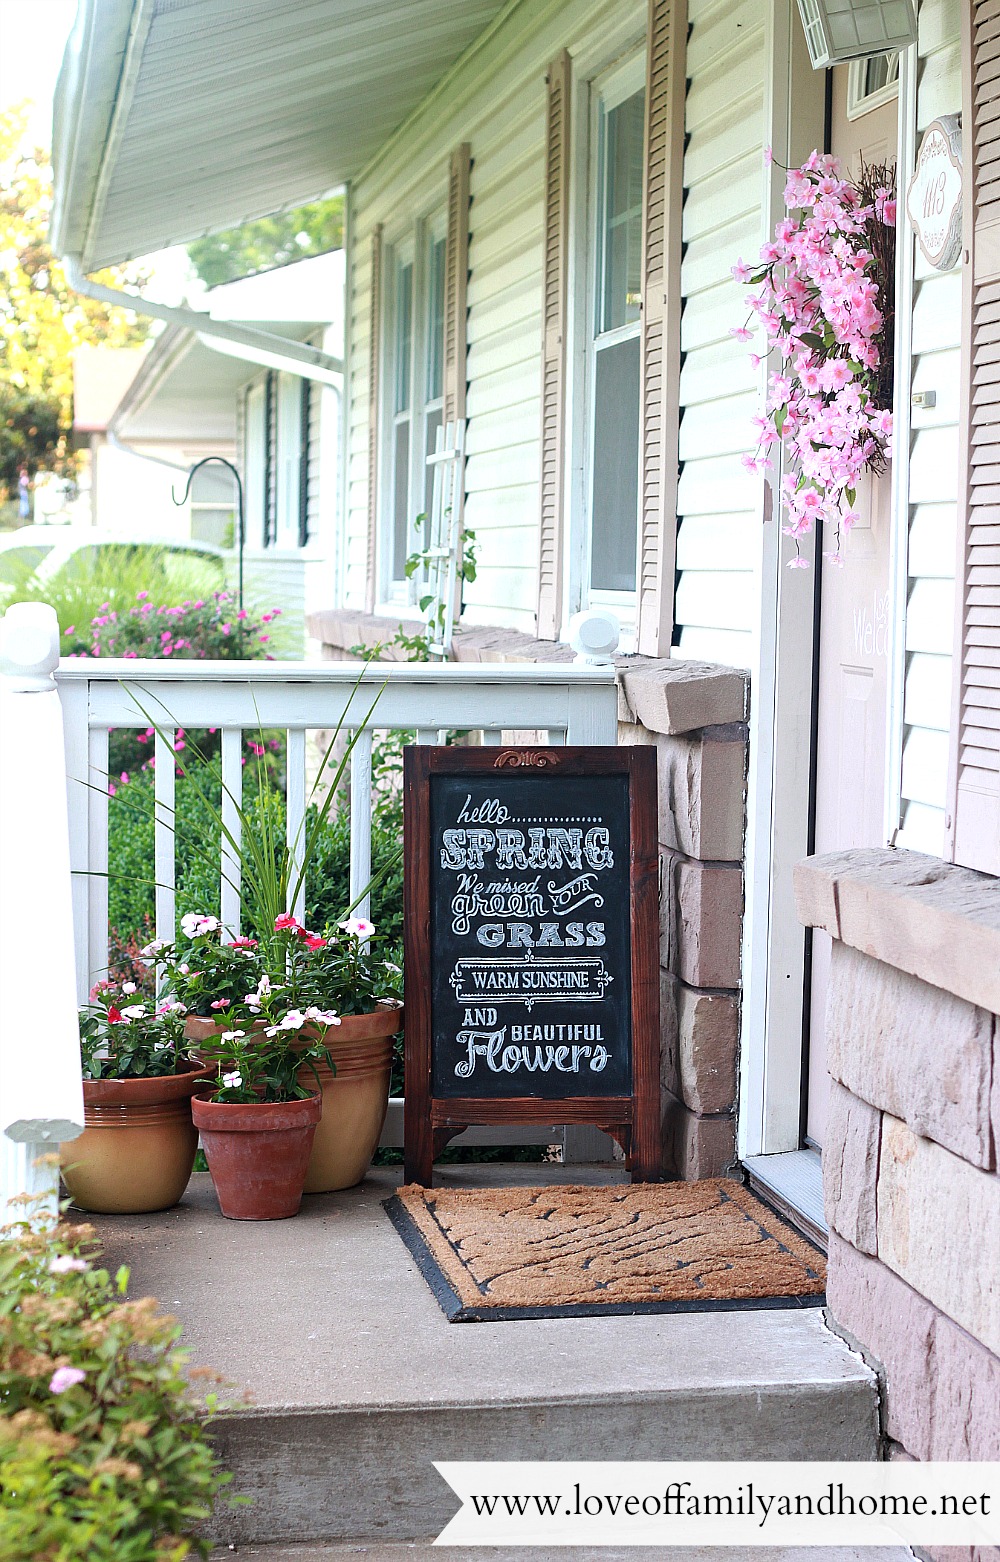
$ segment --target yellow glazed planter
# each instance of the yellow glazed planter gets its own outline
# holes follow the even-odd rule
[[[323,1105],[322,1116],[316,1131],[304,1189],[306,1193],[330,1192],[354,1186],[364,1178],[379,1141],[387,1110],[394,1035],[403,1027],[403,1008],[386,1004],[367,1014],[343,1016],[339,1025],[327,1028],[325,1042],[335,1063],[335,1075],[322,1063],[318,1069]],[[189,1015],[186,1034],[192,1043],[204,1040],[221,1029],[214,1020]],[[303,1071],[302,1082],[308,1087],[316,1082],[311,1068]],[[312,1027],[303,1029],[302,1036],[318,1034]]]
[[[185,1060],[179,1073],[154,1078],[83,1080],[85,1125],[82,1135],[60,1146],[63,1181],[75,1206],[93,1213],[144,1213],[170,1208],[180,1200],[190,1178],[197,1146],[197,1132],[192,1123],[191,1096],[204,1081],[204,1069],[198,1062]]]

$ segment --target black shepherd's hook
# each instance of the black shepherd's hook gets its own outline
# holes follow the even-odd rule
[[[238,501],[238,604],[241,611],[244,605],[244,564],[245,530],[243,487],[239,471],[231,461],[218,455],[210,455],[200,460],[190,467],[183,495],[178,499],[172,484],[171,496],[175,505],[180,506],[187,502],[193,477],[200,468],[211,462],[219,462],[230,470],[236,481]]]

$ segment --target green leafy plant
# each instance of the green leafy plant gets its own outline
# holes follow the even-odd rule
[[[419,608],[427,617],[425,629],[417,635],[409,636],[399,629],[392,641],[408,653],[409,660],[429,660],[433,644],[441,640],[447,615],[447,604],[443,597],[437,598],[434,592],[425,592],[418,597]],[[466,583],[474,582],[477,575],[475,533],[464,528],[460,536],[457,572],[459,580]],[[404,568],[406,578],[411,579],[420,571],[424,572],[425,581],[430,565],[437,560],[439,554],[431,547],[429,539],[424,547],[408,555]],[[429,527],[429,516],[424,512],[416,517],[415,525],[419,532]],[[451,510],[446,510],[446,516],[450,516]]]
[[[188,1366],[188,1354],[178,1348],[181,1327],[149,1297],[126,1301],[128,1271],[122,1268],[114,1279],[97,1264],[93,1228],[35,1218],[6,1227],[0,1245],[0,1562],[155,1562],[207,1556],[210,1544],[196,1533],[232,1478],[222,1470],[208,1438],[207,1424],[219,1401],[213,1388],[200,1404],[190,1383],[199,1377],[220,1382],[216,1373]]]
[[[237,1025],[199,1043],[199,1053],[205,1062],[218,1065],[217,1083],[209,1099],[224,1103],[281,1103],[306,1098],[322,1087],[317,1065],[322,1061],[334,1073],[336,1068],[324,1040],[329,1029],[340,1021],[334,1014],[314,1009],[306,1013],[291,1011],[281,1014],[276,995],[261,991],[263,1002],[259,1023],[247,1031]]]
[[[198,797],[214,838],[225,843],[232,862],[238,866],[245,918],[260,940],[270,940],[286,908],[299,900],[323,830],[335,802],[352,753],[373,714],[384,687],[380,687],[366,712],[359,719],[350,713],[361,686],[363,673],[358,679],[327,746],[311,788],[303,817],[291,840],[277,825],[276,810],[259,802],[269,795],[264,732],[259,732],[260,743],[255,744],[258,807],[248,806],[226,786],[218,767],[192,739],[184,766],[186,778]],[[167,730],[134,694],[135,704],[164,742],[170,742]],[[190,849],[217,870],[219,859],[208,845],[193,839]],[[152,795],[139,793],[135,800],[153,814],[164,808]],[[332,759],[350,716],[352,729],[338,761]],[[228,803],[236,822],[231,825],[223,810],[223,798]],[[354,908],[353,903],[343,908],[348,915]],[[170,817],[177,820],[176,803]]]
[[[320,1011],[333,1016],[371,1012],[380,1002],[400,1002],[401,970],[397,963],[372,952],[374,925],[366,919],[351,917],[320,935],[310,931],[286,912],[277,918],[272,935],[262,939],[244,937],[231,942],[222,941],[219,920],[213,915],[189,914],[182,919],[183,940],[172,946],[154,940],[142,953],[163,963],[171,990],[188,1012],[229,1025],[251,1023],[274,1015],[279,993],[284,1012],[305,1012],[312,1022]]]
[[[184,1053],[185,1006],[175,999],[167,998],[158,1003],[147,999],[139,992],[135,981],[126,981],[120,984],[104,981],[95,985],[91,992],[91,1005],[80,1012],[80,1037],[84,1078],[92,1079],[126,1079],[160,1077],[175,1074]]]

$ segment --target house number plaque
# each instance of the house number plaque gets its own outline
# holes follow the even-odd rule
[[[929,263],[938,270],[949,270],[957,263],[962,251],[962,206],[963,188],[960,115],[945,115],[929,124],[922,138],[917,154],[915,170],[906,191],[906,211],[922,252]]]
[[[449,1139],[471,1124],[590,1123],[603,1128],[620,1142],[636,1178],[653,1181],[659,1174],[659,1109],[658,918],[655,752],[644,748],[473,748],[413,746],[404,757],[406,1012],[405,1152],[407,1179],[430,1185],[433,1160]]]

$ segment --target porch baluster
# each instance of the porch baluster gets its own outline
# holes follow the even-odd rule
[[[366,729],[357,735],[357,742],[351,753],[350,772],[351,846],[350,897],[352,904],[371,881],[372,748],[372,730]],[[370,895],[366,892],[354,907],[353,915],[364,918],[370,917]]]
[[[156,937],[161,940],[173,941],[175,934],[175,848],[174,825],[175,790],[175,729],[162,727],[155,735],[154,830],[154,864]],[[105,949],[107,911],[105,902]]]
[[[221,919],[227,939],[235,939],[240,933],[241,870],[237,846],[241,838],[239,810],[242,800],[242,783],[243,733],[241,729],[228,727],[222,731],[221,766],[222,788],[221,813],[224,826],[232,837],[232,841],[223,833],[221,852]]]
[[[305,921],[305,884],[303,879],[296,894],[292,895],[304,860],[305,813],[306,803],[306,732],[301,729],[289,729],[287,733],[286,762],[286,835],[290,860],[288,894],[290,902],[285,908],[301,922]]]

